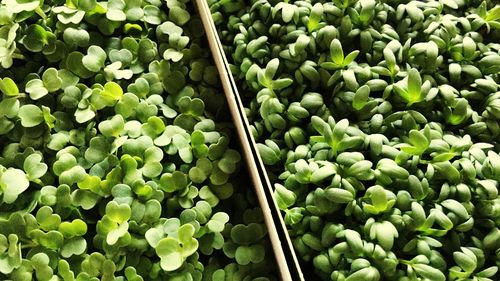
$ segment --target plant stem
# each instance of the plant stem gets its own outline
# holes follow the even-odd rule
[[[23,54],[17,53],[13,53],[12,56],[12,58],[16,59],[20,59],[24,60],[25,58]]]

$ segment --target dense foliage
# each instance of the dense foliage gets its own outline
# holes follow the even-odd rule
[[[111,0],[107,2],[92,0],[2,0],[0,10],[0,279],[18,281],[176,280],[180,281],[199,280],[275,280],[275,269],[260,209],[239,168],[240,156],[229,139],[233,137],[217,75],[204,42],[203,28],[191,2],[184,0]]]
[[[304,269],[310,265],[323,280],[483,280],[497,280],[500,263],[500,199],[498,195],[500,176],[500,6],[493,1],[474,0],[404,1],[389,0],[277,1],[273,0],[231,1],[208,0],[247,111],[260,154],[275,185],[275,198],[284,215],[296,251],[303,261]]]

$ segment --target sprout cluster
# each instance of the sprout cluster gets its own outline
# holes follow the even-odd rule
[[[500,263],[500,199],[498,195],[500,175],[500,7],[496,1],[471,0],[407,1],[388,0],[278,1],[273,0],[231,1],[208,0],[242,97],[260,155],[275,186],[275,199],[283,213],[296,251],[303,261],[303,269],[312,268],[321,279],[337,281],[418,280],[497,280]]]
[[[230,140],[233,136],[217,74],[206,47],[202,25],[191,2],[186,0],[113,0],[101,2],[94,0],[1,0],[0,8],[0,279],[16,281],[140,281],[144,280],[215,281],[226,280],[265,281],[276,280],[275,267],[262,215],[250,186],[243,184],[245,176],[240,170],[241,157]]]

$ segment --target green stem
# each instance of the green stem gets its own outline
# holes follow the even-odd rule
[[[20,59],[24,60],[25,58],[23,54],[15,53],[13,53],[12,56],[12,58],[16,59]]]
[[[46,20],[47,19],[47,15],[45,13],[41,8],[39,5],[35,10],[35,13],[39,15],[42,19]]]
[[[19,240],[21,244],[21,247],[22,249],[35,247],[38,246],[38,243],[34,242],[31,240],[30,240],[20,237]]]
[[[412,262],[407,260],[399,259],[398,260],[399,262],[406,265],[412,265]]]
[[[21,249],[32,248],[37,246],[39,245],[33,242],[29,242],[31,243],[22,243],[21,245]]]

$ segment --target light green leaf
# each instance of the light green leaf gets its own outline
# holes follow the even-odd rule
[[[221,232],[224,230],[225,224],[229,221],[229,217],[226,213],[222,212],[217,212],[219,213],[215,213],[207,224],[208,229],[213,232]]]
[[[44,122],[44,118],[42,110],[37,106],[32,104],[28,104],[20,107],[19,112],[19,116],[21,119],[21,123],[23,127],[34,127]]]
[[[42,80],[38,79],[32,79],[26,84],[25,91],[29,94],[31,99],[36,100],[37,100],[47,95],[49,91],[45,88]]]
[[[365,85],[363,85],[358,89],[354,95],[352,102],[353,108],[357,110],[361,110],[366,104],[369,100],[370,89],[369,86]]]
[[[11,78],[7,77],[0,79],[0,91],[6,95],[7,96],[11,96],[13,97],[18,95],[19,94],[19,90],[16,84]]]
[[[344,54],[343,49],[341,43],[337,38],[333,39],[330,45],[330,55],[333,62],[339,66],[343,64],[344,60]]]
[[[350,192],[346,190],[339,188],[327,188],[325,192],[325,197],[330,201],[335,202],[333,203],[345,204],[350,202],[354,200],[354,195]]]
[[[281,210],[286,210],[286,209],[294,204],[297,198],[297,197],[293,191],[287,189],[282,185],[278,184],[275,184],[275,188],[274,197],[277,202],[278,206]]]
[[[60,89],[62,85],[62,80],[59,76],[58,70],[54,68],[47,68],[49,69],[45,70],[42,76],[42,79],[44,87],[50,92],[54,92]]]
[[[106,53],[101,47],[96,45],[93,45],[88,48],[87,55],[86,55],[82,58],[82,62],[85,67],[89,70],[93,72],[97,72],[99,71],[104,67],[106,58]]]
[[[8,204],[10,204],[16,201],[19,195],[23,193],[29,186],[29,181],[27,175],[21,170],[13,168],[9,168],[2,173],[0,179],[0,186],[3,192],[3,201]]]
[[[27,175],[29,180],[35,180],[41,177],[47,172],[48,168],[48,166],[44,163],[42,163],[42,156],[39,154],[35,153],[30,155],[25,159],[24,163],[23,168]]]
[[[408,92],[409,98],[408,102],[411,104],[421,101],[422,99],[421,89],[422,83],[421,77],[417,69],[413,68],[408,71],[408,86],[407,90]]]
[[[446,279],[445,275],[440,271],[440,270],[428,265],[424,264],[413,264],[412,266],[417,273],[419,275],[429,280],[438,281],[445,281]]]

